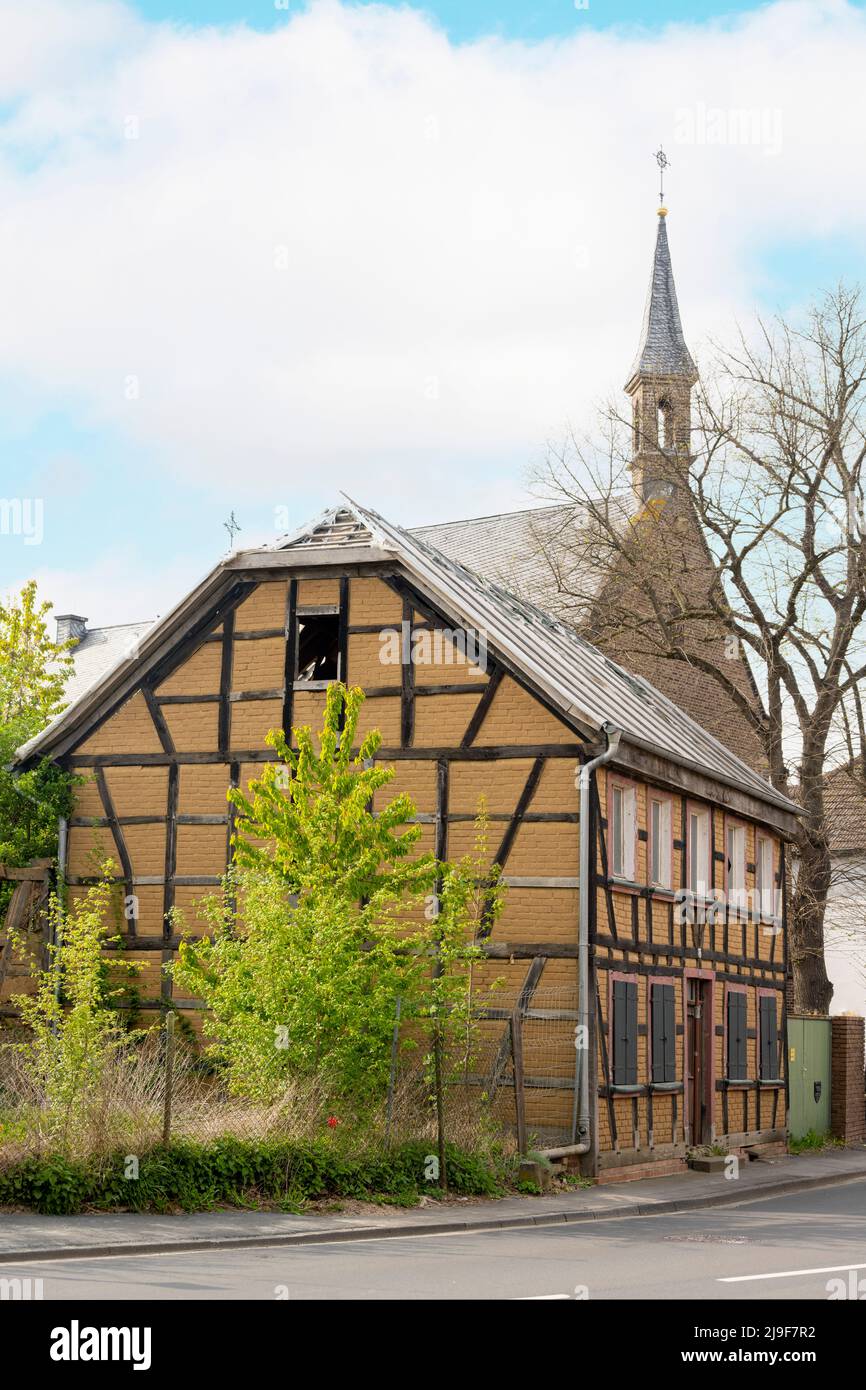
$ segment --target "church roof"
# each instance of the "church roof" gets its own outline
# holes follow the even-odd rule
[[[586,602],[597,596],[604,583],[603,567],[595,562],[594,544],[598,539],[598,527],[588,506],[568,503],[412,528],[411,534],[517,595],[561,618],[579,624],[586,616]],[[608,512],[617,528],[624,531],[635,508],[631,492],[595,501],[594,505]]]
[[[697,378],[697,371],[685,341],[680,317],[666,228],[666,217],[662,212],[659,217],[651,280],[646,303],[640,343],[637,356],[626,389],[641,375],[664,375],[685,376],[693,383]]]

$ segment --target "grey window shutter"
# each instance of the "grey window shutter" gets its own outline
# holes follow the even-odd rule
[[[746,994],[739,992],[728,993],[727,1039],[728,1063],[728,1080],[747,1080],[746,1021]]]
[[[651,989],[651,1002],[650,1006],[652,1035],[652,1080],[656,1083],[668,1083],[676,1080],[675,1052],[676,1048],[675,1003],[675,991],[673,985],[661,984],[652,984]]]
[[[664,1082],[672,1082],[676,1081],[676,1032],[675,1009],[675,990],[673,985],[665,985],[664,990]]]
[[[633,981],[614,980],[613,997],[614,1065],[614,1085],[637,1085],[637,986]]]
[[[775,1000],[768,996],[762,996],[760,1002],[760,1028],[761,1050],[760,1073],[762,1078],[776,1079],[778,1075],[778,1032]]]

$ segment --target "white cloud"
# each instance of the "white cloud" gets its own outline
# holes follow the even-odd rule
[[[522,466],[625,378],[636,344],[654,233],[654,171],[649,155],[661,139],[670,149],[670,233],[686,330],[692,345],[750,310],[756,251],[786,237],[866,231],[866,195],[861,178],[866,24],[863,14],[839,0],[774,4],[734,24],[679,27],[660,36],[588,32],[534,47],[492,40],[456,47],[416,12],[321,2],[273,33],[147,25],[119,4],[0,0],[0,105],[13,107],[0,128],[0,262],[4,271],[0,366],[47,399],[73,400],[85,424],[110,426],[158,452],[171,475],[218,486],[230,477],[274,505],[318,484],[324,501],[342,486],[401,517],[490,511],[519,499]],[[741,141],[740,112],[758,112],[758,145]]]
[[[58,614],[73,611],[88,619],[89,628],[148,621],[169,612],[203,575],[203,565],[190,568],[188,557],[165,555],[148,570],[140,566],[131,566],[129,553],[119,546],[110,543],[97,555],[82,555],[82,564],[74,569],[48,565],[40,567],[34,565],[19,574],[12,583],[2,585],[1,599],[13,599],[27,579],[35,578],[40,596],[54,601],[49,629],[53,636],[53,619]],[[211,558],[214,565],[221,556],[215,552]]]

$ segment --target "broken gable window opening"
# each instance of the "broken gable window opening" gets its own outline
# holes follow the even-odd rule
[[[340,610],[335,604],[313,608],[300,608],[295,615],[295,642],[296,660],[294,683],[297,688],[324,688],[329,684],[342,678],[341,664],[341,649]]]

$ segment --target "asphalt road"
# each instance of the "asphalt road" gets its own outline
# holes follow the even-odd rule
[[[866,1179],[848,1183],[721,1209],[669,1216],[627,1218],[490,1233],[418,1236],[293,1247],[91,1258],[0,1266],[0,1278],[42,1278],[44,1300],[163,1299],[173,1300],[482,1299],[572,1298],[607,1299],[828,1299],[828,1281],[861,1282],[860,1296],[866,1295]]]

